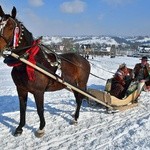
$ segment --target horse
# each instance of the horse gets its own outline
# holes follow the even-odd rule
[[[39,128],[35,132],[37,137],[42,137],[45,133],[44,129],[46,122],[44,116],[44,93],[47,91],[55,91],[60,90],[67,87],[66,86],[51,78],[37,70],[29,66],[14,58],[6,52],[14,53],[26,59],[34,64],[39,64],[49,71],[51,73],[57,76],[55,73],[59,67],[61,70],[61,76],[60,78],[69,83],[81,89],[86,91],[87,84],[90,72],[90,65],[88,61],[84,58],[78,54],[72,53],[57,54],[53,52],[47,53],[45,51],[39,40],[34,40],[32,33],[28,31],[26,27],[16,18],[17,12],[16,8],[14,6],[10,14],[5,14],[1,6],[0,7],[0,18],[1,16],[0,25],[0,50],[4,56],[4,62],[13,67],[11,74],[13,80],[15,84],[19,99],[20,109],[20,121],[18,126],[15,130],[13,134],[14,136],[18,136],[22,134],[24,126],[26,122],[26,111],[28,92],[32,93],[34,97],[40,122]],[[77,123],[79,117],[79,113],[82,101],[85,96],[73,90],[72,90],[74,94],[76,102],[76,109],[74,115],[73,124]]]

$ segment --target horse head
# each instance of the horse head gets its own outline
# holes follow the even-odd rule
[[[17,11],[15,7],[14,6],[10,14],[5,14],[1,6],[0,7],[0,18],[1,16],[0,25],[0,52],[5,51],[7,49],[11,50],[12,49],[18,49],[23,47],[26,46],[32,45],[33,41],[33,38],[31,33],[25,28],[23,24],[16,19]]]

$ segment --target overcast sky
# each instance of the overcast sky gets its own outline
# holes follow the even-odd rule
[[[17,17],[19,21],[22,21],[29,31],[33,33],[34,36],[49,35],[49,36],[60,35],[66,36],[79,35],[108,35],[127,36],[146,35],[150,36],[150,0],[0,0],[0,4],[6,14],[10,13],[14,5],[17,10]]]

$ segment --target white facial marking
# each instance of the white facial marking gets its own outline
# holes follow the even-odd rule
[[[2,32],[7,23],[8,20],[4,21],[1,21],[0,26],[0,32]]]

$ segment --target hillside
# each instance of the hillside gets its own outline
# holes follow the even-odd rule
[[[49,44],[54,43],[56,44],[63,41],[61,40],[64,38],[70,38],[72,39],[74,43],[85,44],[99,44],[116,45],[129,45],[135,43],[139,45],[150,45],[150,37],[146,36],[129,37],[125,37],[109,36],[85,36],[71,37],[65,36],[67,37],[55,36],[51,37],[47,36],[44,36],[43,39],[44,43]]]

